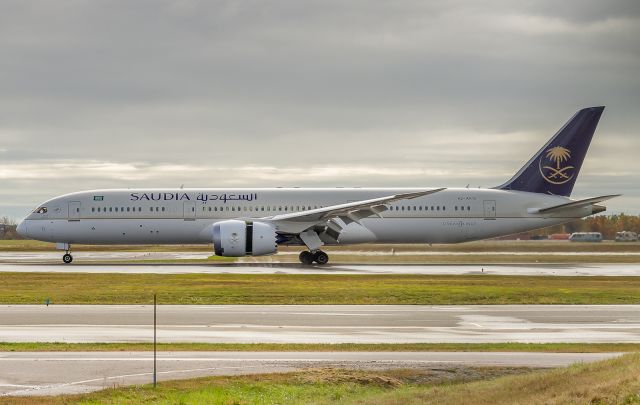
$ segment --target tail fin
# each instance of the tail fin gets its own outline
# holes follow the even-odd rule
[[[496,188],[507,190],[513,190],[566,196],[570,196],[574,185],[598,122],[605,106],[586,108],[578,111],[508,182]]]

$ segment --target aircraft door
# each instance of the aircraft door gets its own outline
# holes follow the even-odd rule
[[[485,200],[483,201],[484,209],[484,219],[495,219],[496,217],[496,204],[495,200]]]
[[[81,218],[80,217],[80,209],[81,203],[78,201],[73,201],[68,203],[68,219],[72,220]]]
[[[183,216],[185,220],[194,219],[195,219],[196,215],[195,206],[195,202],[183,202]]]

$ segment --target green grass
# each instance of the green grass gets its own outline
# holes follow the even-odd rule
[[[284,274],[157,274],[62,273],[1,273],[0,304],[42,304],[48,297],[53,304],[151,304],[153,293],[158,293],[159,304],[444,304],[640,304],[640,277],[566,277],[467,275],[340,275],[330,274],[308,275]]]
[[[373,404],[377,405],[426,404],[446,405],[451,404],[497,405],[506,404],[640,404],[640,354],[634,353],[614,359],[544,371],[508,368],[482,368],[442,366],[424,370],[415,369],[374,371],[333,369],[315,369],[291,373],[225,377],[209,377],[160,383],[156,389],[149,385],[107,389],[91,394],[50,397],[17,397],[0,399],[0,403],[23,404],[119,404],[126,403],[147,404]]]
[[[266,351],[281,352],[285,351],[332,352],[338,351],[343,352],[436,352],[540,352],[573,353],[626,352],[633,352],[640,351],[640,343],[487,343],[421,343],[399,344],[357,344],[353,343],[339,344],[287,344],[265,343],[246,344],[238,343],[158,343],[158,351]],[[97,351],[153,351],[153,344],[149,343],[75,343],[53,342],[24,342],[16,343],[0,342],[0,352],[22,352],[47,351],[54,352]]]

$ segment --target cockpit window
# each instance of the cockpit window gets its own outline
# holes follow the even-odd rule
[[[35,212],[39,214],[43,214],[47,213],[47,207],[41,207],[39,208],[35,211]]]

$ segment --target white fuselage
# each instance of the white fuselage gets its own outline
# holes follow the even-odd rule
[[[213,224],[221,220],[236,219],[259,219],[287,213],[305,211],[323,207],[386,196],[399,193],[423,191],[429,189],[367,188],[263,188],[259,189],[125,189],[84,191],[60,196],[45,202],[21,223],[21,232],[32,238],[45,241],[73,244],[160,244],[211,243]],[[592,214],[592,207],[573,208],[544,215],[535,213],[536,209],[564,203],[571,200],[564,197],[525,192],[488,189],[451,188],[423,197],[386,204],[389,209],[381,213],[381,217],[369,217],[346,225],[337,241],[341,244],[364,243],[455,243],[496,237],[554,225]],[[324,240],[326,244],[336,244],[335,240]]]

